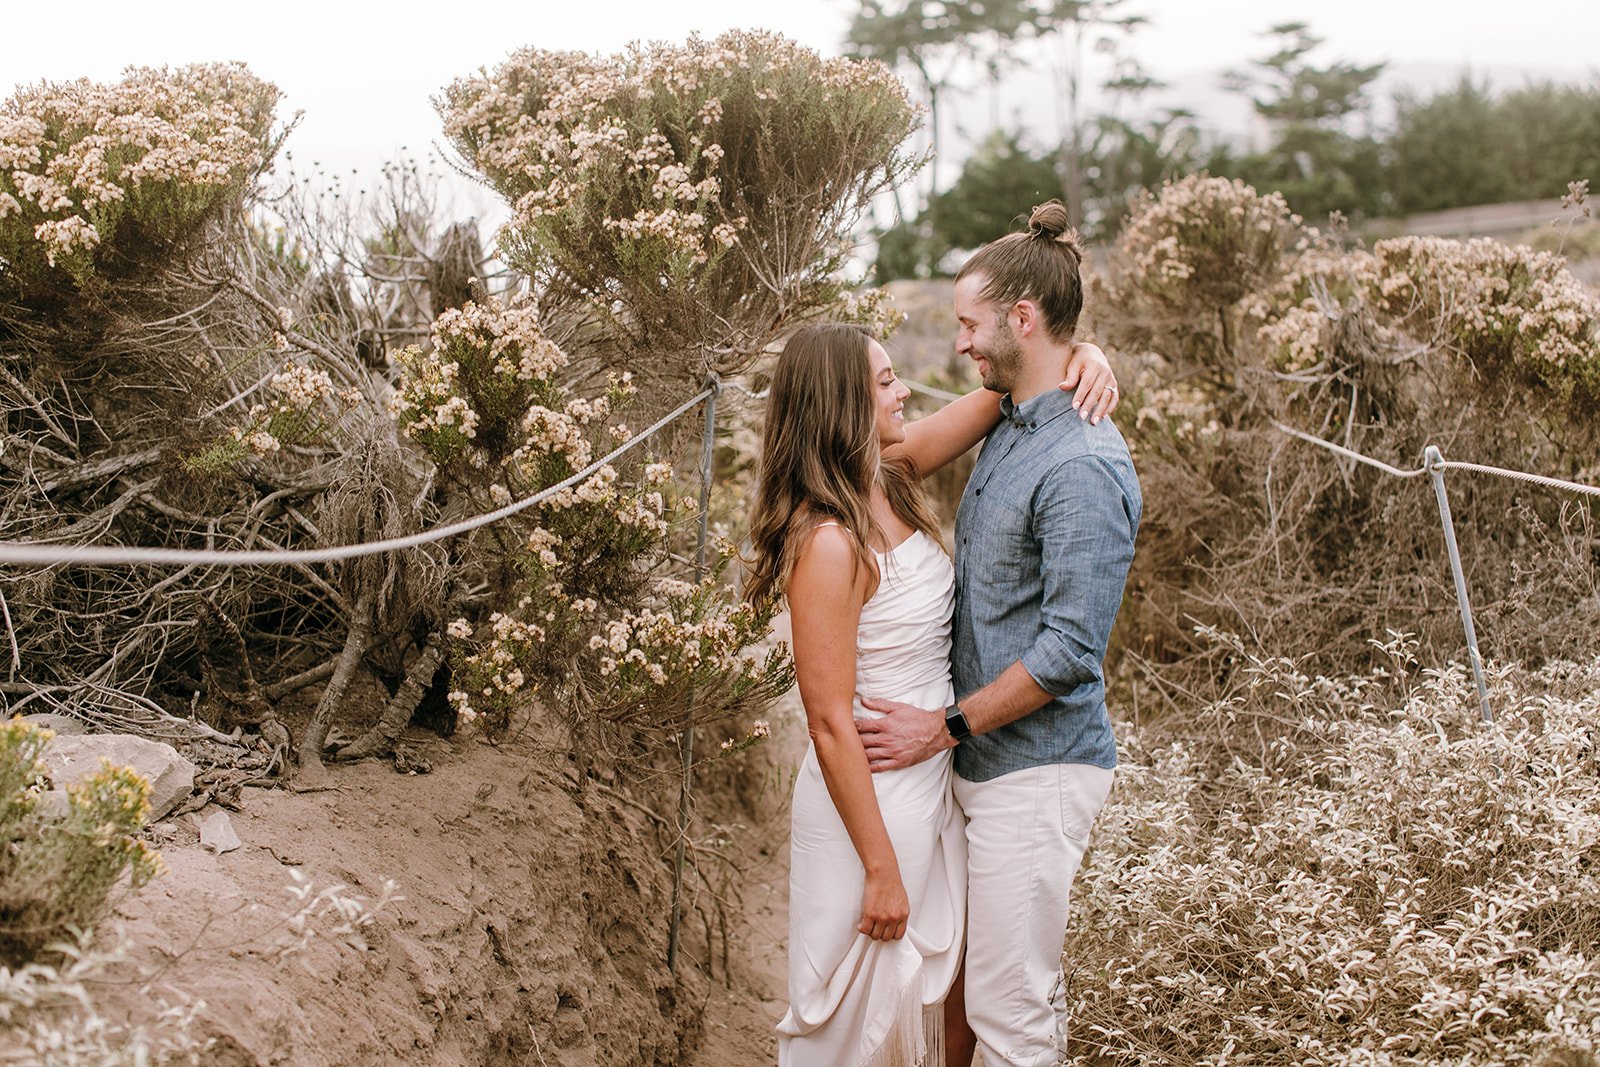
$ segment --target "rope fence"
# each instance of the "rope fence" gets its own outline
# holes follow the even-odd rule
[[[1507,478],[1547,488],[1600,497],[1600,487],[1526,472],[1471,462],[1446,460],[1437,445],[1427,444],[1424,453],[1424,464],[1416,469],[1404,470],[1345,447],[1274,421],[1271,425],[1282,433],[1401,479],[1409,479],[1425,474],[1431,475],[1472,669],[1480,706],[1481,719],[1486,724],[1493,724],[1494,718],[1488,697],[1484,669],[1445,482],[1445,472],[1453,469]]]
[[[463,534],[512,516],[566,489],[577,486],[714,395],[716,387],[708,387],[612,451],[562,481],[495,510],[418,533],[374,541],[312,549],[261,550],[185,549],[128,546],[52,545],[40,542],[0,542],[0,564],[71,565],[104,565],[235,566],[296,565],[331,562],[416,547]]]

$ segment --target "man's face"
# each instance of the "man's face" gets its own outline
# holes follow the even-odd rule
[[[995,392],[1010,392],[1016,384],[1022,365],[1022,350],[1009,322],[1009,311],[982,297],[981,292],[988,280],[981,275],[973,274],[960,279],[955,286],[955,313],[958,324],[956,351],[975,361],[984,387]]]

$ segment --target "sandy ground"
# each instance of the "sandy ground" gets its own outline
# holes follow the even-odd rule
[[[771,788],[782,793],[764,825],[754,830],[762,839],[756,849],[757,860],[748,870],[739,908],[729,933],[730,979],[716,986],[706,1006],[703,1047],[687,1062],[695,1067],[750,1067],[778,1062],[774,1028],[787,1008],[786,991],[789,853],[788,840],[788,792],[807,745],[804,715],[796,690],[791,690],[770,713],[773,733],[767,760],[776,771]],[[785,618],[774,621],[778,639],[788,640]]]
[[[537,723],[503,745],[412,731],[404,743],[432,772],[410,776],[379,760],[330,767],[330,787],[313,792],[246,789],[242,810],[227,813],[241,847],[218,854],[200,845],[197,822],[222,810],[213,805],[148,830],[170,872],[122,902],[101,929],[102,940],[125,939],[130,953],[96,997],[107,1019],[148,1024],[164,1006],[201,1004],[196,1031],[212,1043],[200,1062],[217,1067],[520,1064],[542,1067],[755,1067],[776,1062],[775,1024],[785,1009],[789,790],[807,741],[797,696],[793,692],[769,714],[774,737],[763,746],[714,764],[698,790],[697,839],[717,854],[698,861],[714,878],[691,887],[677,977],[664,962],[672,894],[673,798],[600,779],[579,787],[577,769]],[[370,923],[345,931],[349,915],[386,898]]]
[[[216,1044],[201,1062],[220,1065],[532,1064],[569,1066],[684,1063],[696,1048],[710,983],[691,967],[674,982],[664,961],[671,875],[647,810],[600,785],[577,792],[565,758],[522,741],[492,747],[478,740],[414,739],[434,767],[431,774],[409,777],[378,761],[334,768],[327,791],[247,793],[244,810],[230,816],[242,847],[219,855],[201,847],[190,817],[154,829],[170,872],[122,905],[116,922],[134,947],[130,962],[107,994],[108,1016],[147,1020],[160,1003],[204,1002],[200,1027]],[[327,898],[297,927],[297,884],[368,903],[381,899],[388,878],[401,898],[384,905],[353,948],[338,930],[342,918]]]

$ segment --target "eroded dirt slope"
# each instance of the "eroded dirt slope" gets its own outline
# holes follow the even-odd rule
[[[327,792],[247,794],[246,809],[231,816],[243,847],[217,856],[201,848],[189,819],[180,819],[161,850],[172,871],[124,905],[120,914],[142,976],[159,975],[155,993],[173,1001],[203,998],[202,1027],[217,1042],[205,1062],[224,1065],[439,1064],[651,1065],[682,1063],[698,1045],[707,981],[690,967],[674,983],[664,963],[671,874],[647,832],[649,818],[598,785],[578,792],[564,758],[515,743],[494,748],[475,740],[435,741],[424,746],[434,773],[407,777],[376,761],[335,769]],[[399,894],[364,931],[365,951],[342,947],[330,917],[308,923],[309,941],[284,922],[295,908],[294,871],[318,890],[343,882],[348,896],[376,900],[391,878]],[[148,1003],[130,988],[111,994],[113,1007],[136,1018],[148,1012]]]

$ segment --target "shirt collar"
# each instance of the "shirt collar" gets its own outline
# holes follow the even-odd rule
[[[1002,397],[1001,404],[1002,416],[1011,423],[1028,432],[1035,430],[1071,410],[1072,394],[1057,388],[1052,388],[1020,404],[1015,403],[1009,393]]]

